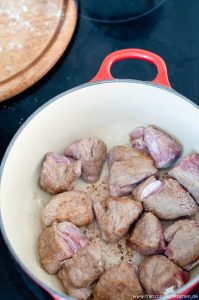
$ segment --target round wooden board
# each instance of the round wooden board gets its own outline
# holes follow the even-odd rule
[[[69,43],[73,35],[77,20],[77,6],[75,0],[0,0],[0,86],[0,101],[3,101],[23,91],[34,84],[46,74],[55,64],[62,55]]]

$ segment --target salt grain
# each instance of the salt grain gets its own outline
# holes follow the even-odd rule
[[[11,66],[6,66],[5,68],[7,72],[10,72],[11,70]]]
[[[22,5],[22,9],[25,13],[26,11],[27,13],[28,9],[26,5]]]
[[[12,49],[18,50],[22,48],[22,45],[20,43],[16,42],[9,42],[8,45],[9,48]]]

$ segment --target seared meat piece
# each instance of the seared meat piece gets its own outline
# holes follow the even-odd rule
[[[66,290],[67,294],[78,299],[88,299],[91,294],[92,290],[91,285],[96,282],[103,272],[104,270],[102,256],[100,248],[95,244],[93,243],[81,249],[75,254],[74,254],[72,258],[67,260],[63,263],[62,269],[58,272],[58,276],[61,280]]]
[[[169,171],[169,175],[174,178],[178,180],[181,183],[182,187],[183,185],[195,199],[199,205],[199,154],[195,153],[191,154],[190,154],[183,159],[182,160],[178,165],[171,170]]]
[[[138,202],[131,199],[127,197],[122,197],[117,199],[111,198],[107,199],[107,201],[99,201],[94,203],[94,209],[95,215],[101,229],[103,239],[109,242],[113,242],[119,240],[128,230],[131,224],[137,220],[142,211],[142,205]]]
[[[142,201],[145,210],[153,213],[161,219],[169,220],[174,219],[185,216],[192,216],[198,211],[198,207],[196,203],[190,195],[184,189],[178,182],[177,180],[170,179],[162,181],[158,180],[157,181],[154,177],[150,177],[147,181],[140,184],[133,192],[134,198],[137,200]]]
[[[163,182],[159,180],[157,180],[155,176],[151,176],[148,178],[140,184],[134,188],[133,188],[132,192],[133,198],[137,201],[142,201],[147,197],[152,195],[160,190],[161,190],[162,186],[163,186]]]
[[[65,287],[68,287],[66,288],[68,295],[69,295],[75,298],[72,299],[85,300],[89,299],[92,293],[92,289],[91,287],[85,288],[77,288],[73,287],[73,286],[70,281],[67,277],[66,277],[62,279],[64,282]],[[66,299],[68,298],[63,298]]]
[[[63,261],[67,259],[72,257],[74,253],[78,251],[81,247],[85,247],[87,244],[87,240],[85,236],[81,232],[74,224],[67,222],[60,223],[54,223],[50,226],[44,229],[40,235],[38,241],[38,248],[39,256],[41,264],[46,271],[51,274],[55,274],[59,269]]]
[[[143,180],[148,177],[154,174],[156,174],[157,171],[152,160],[149,156],[136,156],[133,158],[132,156],[131,160],[121,161],[117,161],[113,163],[110,169],[109,180],[109,185],[110,195],[114,197],[118,197],[130,194],[133,188],[134,187]]]
[[[138,149],[127,146],[114,146],[110,151],[108,155],[107,162],[108,160],[108,166],[110,167],[113,163],[117,161],[121,161],[135,159],[135,157],[143,157],[143,159],[148,156],[145,152],[138,150]]]
[[[108,268],[105,272],[100,278],[95,288],[93,293],[94,297],[94,300],[128,300],[133,299],[133,296],[143,295],[143,291],[141,285],[137,276],[137,266],[131,263],[123,262],[121,264]]]
[[[138,127],[134,129],[130,134],[130,138],[132,146],[135,148],[145,152],[148,153],[148,149],[146,144],[144,140],[144,129],[145,131],[144,127]]]
[[[167,228],[164,233],[165,239],[169,243],[165,253],[168,257],[171,260],[180,266],[187,270],[189,270],[199,263],[199,221],[193,220],[181,220],[176,222]]]
[[[164,252],[165,248],[166,248],[163,235],[162,228],[161,224],[158,218],[151,213],[149,212],[143,215],[136,224],[131,234],[130,238],[130,242],[134,249],[138,250],[140,252],[144,255],[148,255],[161,253]]]
[[[136,128],[130,135],[132,146],[144,151],[147,148],[148,151],[153,158],[155,162],[157,168],[168,168],[172,166],[180,156],[181,154],[181,146],[173,139],[167,134],[153,127],[149,126],[150,127],[142,128]]]
[[[40,187],[45,191],[50,193],[55,194],[66,191],[71,189],[71,183],[75,180],[80,177],[81,173],[81,162],[79,161],[75,161],[62,155],[59,155],[55,153],[51,152],[50,152],[46,154],[41,170],[40,174],[39,183]]]
[[[53,197],[43,210],[42,213],[42,219],[45,225],[49,225],[56,221],[58,222],[67,221],[71,222],[77,226],[81,226],[90,224],[93,219],[92,202],[88,195],[84,192],[78,191],[71,191],[67,192],[61,193]]]
[[[139,267],[139,278],[141,283],[147,294],[152,295],[158,295],[162,296],[171,293],[184,285],[188,280],[189,276],[187,272],[183,270],[168,259],[164,256],[158,255],[153,255],[155,256],[150,256],[143,261]]]
[[[84,181],[88,182],[89,183],[96,183],[99,178],[100,177],[103,165],[106,158],[107,152],[107,148],[104,142],[101,140],[95,137],[89,137],[91,138],[87,138],[79,140],[73,143],[67,147],[65,151],[65,155],[81,161],[82,161],[82,171],[81,175]]]

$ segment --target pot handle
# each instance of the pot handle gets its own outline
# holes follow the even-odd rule
[[[111,53],[107,56],[106,57],[102,63],[98,72],[95,77],[90,81],[93,82],[101,80],[109,80],[114,79],[112,75],[111,74],[111,68],[112,66],[115,62],[127,59],[137,59],[146,61],[152,63],[156,66],[157,70],[157,75],[155,79],[151,82],[170,88],[171,88],[171,86],[168,78],[167,69],[165,63],[161,57],[154,53],[144,50],[131,48],[133,49],[126,49],[115,51]]]

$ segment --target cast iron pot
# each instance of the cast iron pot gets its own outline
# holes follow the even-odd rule
[[[104,140],[109,148],[114,145],[127,143],[129,133],[135,126],[154,124],[173,134],[182,142],[184,149],[184,155],[192,150],[199,151],[199,111],[196,105],[173,90],[170,86],[164,61],[157,55],[147,51],[138,49],[126,49],[114,52],[107,56],[103,62],[99,71],[92,81],[63,93],[48,102],[31,115],[14,136],[4,156],[1,167],[0,197],[1,217],[1,230],[9,250],[24,271],[37,283],[52,295],[53,299],[73,299],[65,294],[62,286],[57,278],[45,272],[40,266],[37,254],[37,238],[41,229],[40,214],[42,206],[50,199],[50,195],[41,191],[37,184],[40,166],[45,153],[49,151],[62,152],[67,145],[77,139],[87,136],[96,136]],[[139,59],[153,63],[157,68],[157,76],[152,83],[126,79],[122,80],[114,79],[111,75],[110,70],[113,63],[125,59]],[[186,294],[199,285],[199,266],[191,270],[191,278],[189,282],[173,294],[172,298]]]

